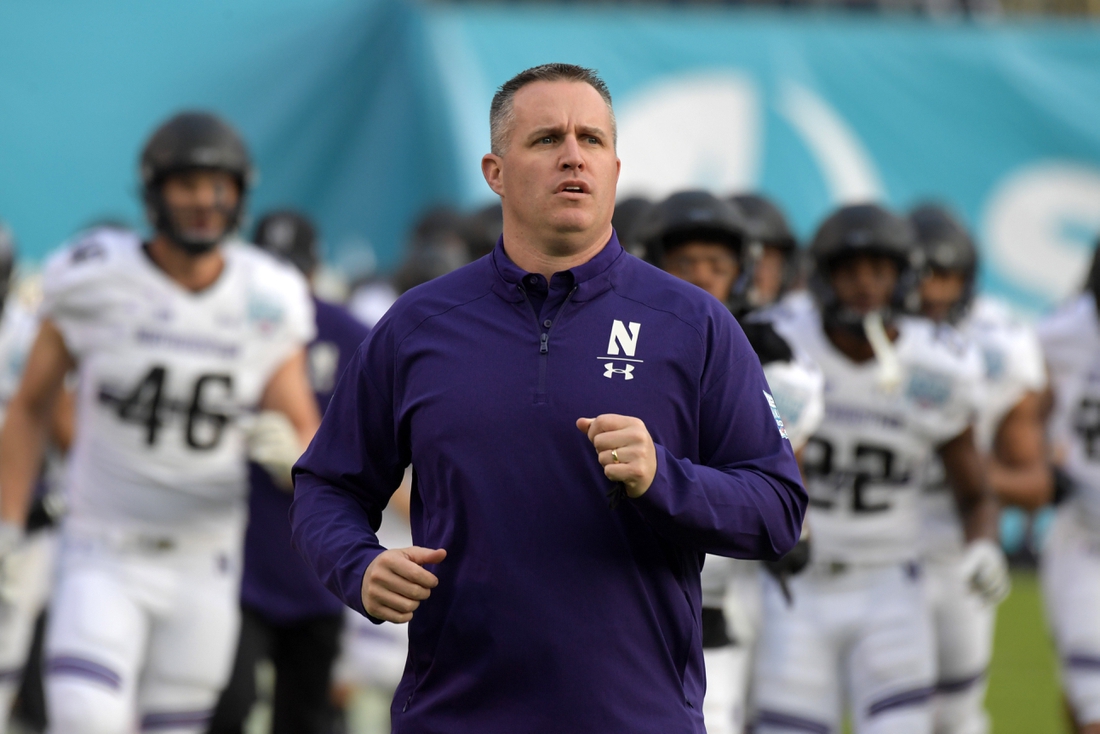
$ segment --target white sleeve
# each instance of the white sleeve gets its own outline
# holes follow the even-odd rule
[[[772,362],[764,366],[764,373],[792,447],[797,452],[820,426],[824,415],[824,376],[816,366],[809,362],[797,360],[787,362]]]
[[[316,333],[315,310],[306,279],[295,270],[279,265],[264,264],[268,267],[258,266],[254,282],[255,290],[251,297],[250,310],[262,311],[272,305],[278,304],[271,312],[280,314],[278,321],[264,340],[261,358],[264,364],[264,371],[269,377],[293,355],[314,339]]]
[[[40,318],[49,320],[58,328],[70,353],[77,361],[95,344],[107,335],[100,317],[110,293],[101,283],[109,254],[93,239],[60,250],[48,259],[42,281],[42,301],[39,308]]]

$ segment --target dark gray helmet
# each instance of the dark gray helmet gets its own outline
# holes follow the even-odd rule
[[[778,247],[788,252],[793,252],[797,246],[797,241],[791,230],[783,213],[774,203],[760,194],[749,193],[731,196],[729,200],[739,208],[744,218],[749,237],[764,245]]]
[[[801,264],[797,249],[797,241],[789,226],[785,216],[780,208],[770,200],[760,194],[748,193],[732,196],[728,199],[738,207],[743,214],[748,234],[749,256],[754,258],[760,255],[755,251],[761,246],[778,248],[783,254],[784,260],[783,272],[777,299],[784,296],[799,278]]]
[[[669,252],[691,241],[704,241],[725,245],[732,250],[739,264],[739,274],[725,303],[735,315],[741,316],[749,310],[748,291],[752,281],[752,262],[745,246],[747,231],[744,216],[735,204],[718,198],[705,191],[686,191],[673,194],[653,207],[646,216],[641,235],[649,262],[663,268]]]
[[[635,196],[616,203],[612,219],[612,224],[620,243],[626,251],[638,257],[645,259],[647,254],[641,235],[647,217],[654,206],[651,201],[643,197]]]
[[[157,231],[167,236],[169,240],[190,252],[200,253],[210,250],[239,226],[246,193],[254,180],[254,172],[248,151],[242,139],[233,127],[215,115],[201,111],[188,111],[176,115],[159,126],[153,133],[142,150],[139,167],[143,197]],[[197,241],[184,237],[176,230],[161,194],[161,187],[166,177],[179,172],[197,169],[211,169],[225,172],[233,176],[238,184],[240,195],[237,206],[228,213],[229,223],[223,236],[213,241]]]
[[[13,280],[17,251],[16,242],[13,234],[9,227],[2,221],[0,221],[0,313],[3,308],[9,294]]]
[[[649,261],[660,266],[669,251],[691,240],[711,241],[727,245],[740,256],[746,236],[746,227],[743,215],[735,205],[720,199],[705,191],[686,191],[673,194],[653,207],[646,219],[643,234]]]
[[[819,227],[809,248],[814,268],[810,280],[810,289],[828,325],[840,326],[861,331],[863,316],[850,311],[839,302],[831,283],[830,270],[841,261],[861,255],[877,255],[891,258],[898,264],[898,281],[883,319],[888,320],[909,306],[915,288],[917,259],[915,233],[908,221],[876,203],[843,206],[832,213]]]
[[[258,247],[295,266],[299,271],[308,276],[313,272],[319,262],[319,242],[316,228],[307,216],[292,210],[277,210],[266,214],[258,221],[253,236],[253,241]]]
[[[1098,238],[1095,246],[1092,260],[1090,266],[1085,287],[1086,292],[1091,292],[1096,302],[1097,312],[1100,315],[1100,238]]]
[[[437,206],[427,210],[415,223],[407,240],[404,260],[391,281],[398,293],[403,293],[416,286],[446,274],[471,262],[471,250],[465,236],[468,223],[458,212],[447,206]],[[491,231],[483,234],[483,248],[491,240],[493,247],[497,242]]]
[[[978,250],[968,231],[949,209],[941,205],[929,203],[914,208],[909,215],[909,220],[915,232],[923,268],[961,274],[965,279],[965,288],[960,300],[952,308],[949,320],[956,322],[963,317],[972,303],[976,289],[976,280],[979,264]]]
[[[503,231],[503,213],[501,204],[497,202],[486,206],[467,216],[462,226],[462,235],[469,251],[469,260],[475,260],[492,252],[501,236]]]

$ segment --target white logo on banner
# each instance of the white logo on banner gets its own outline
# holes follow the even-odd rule
[[[788,80],[783,86],[778,105],[779,110],[806,144],[819,167],[834,201],[841,204],[880,201],[884,198],[884,191],[872,157],[843,117],[824,99],[808,88]]]
[[[1080,287],[1085,278],[1096,232],[1100,229],[1100,170],[1076,163],[1044,161],[1020,170],[1005,178],[990,195],[983,217],[983,229],[992,267],[1017,285],[1054,303],[1062,300]]]
[[[756,86],[748,76],[732,70],[712,70],[667,77],[644,87],[643,91],[621,104],[617,112],[619,156],[623,163],[617,190],[621,199],[634,194],[660,199],[679,190],[699,188],[720,192],[742,190],[755,186],[762,143],[761,104]]]

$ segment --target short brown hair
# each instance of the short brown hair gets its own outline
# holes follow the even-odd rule
[[[514,120],[513,107],[514,96],[519,89],[531,83],[542,81],[571,81],[587,83],[597,91],[606,103],[610,114],[613,137],[617,143],[617,133],[611,95],[606,83],[600,78],[595,70],[571,64],[557,63],[548,63],[524,70],[503,84],[497,91],[493,98],[490,109],[490,124],[491,150],[493,154],[501,155],[506,147],[506,139]]]

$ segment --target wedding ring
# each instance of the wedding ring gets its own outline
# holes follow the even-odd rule
[[[620,463],[620,461],[617,453],[617,449],[612,449],[611,454],[612,459],[614,463]]]

